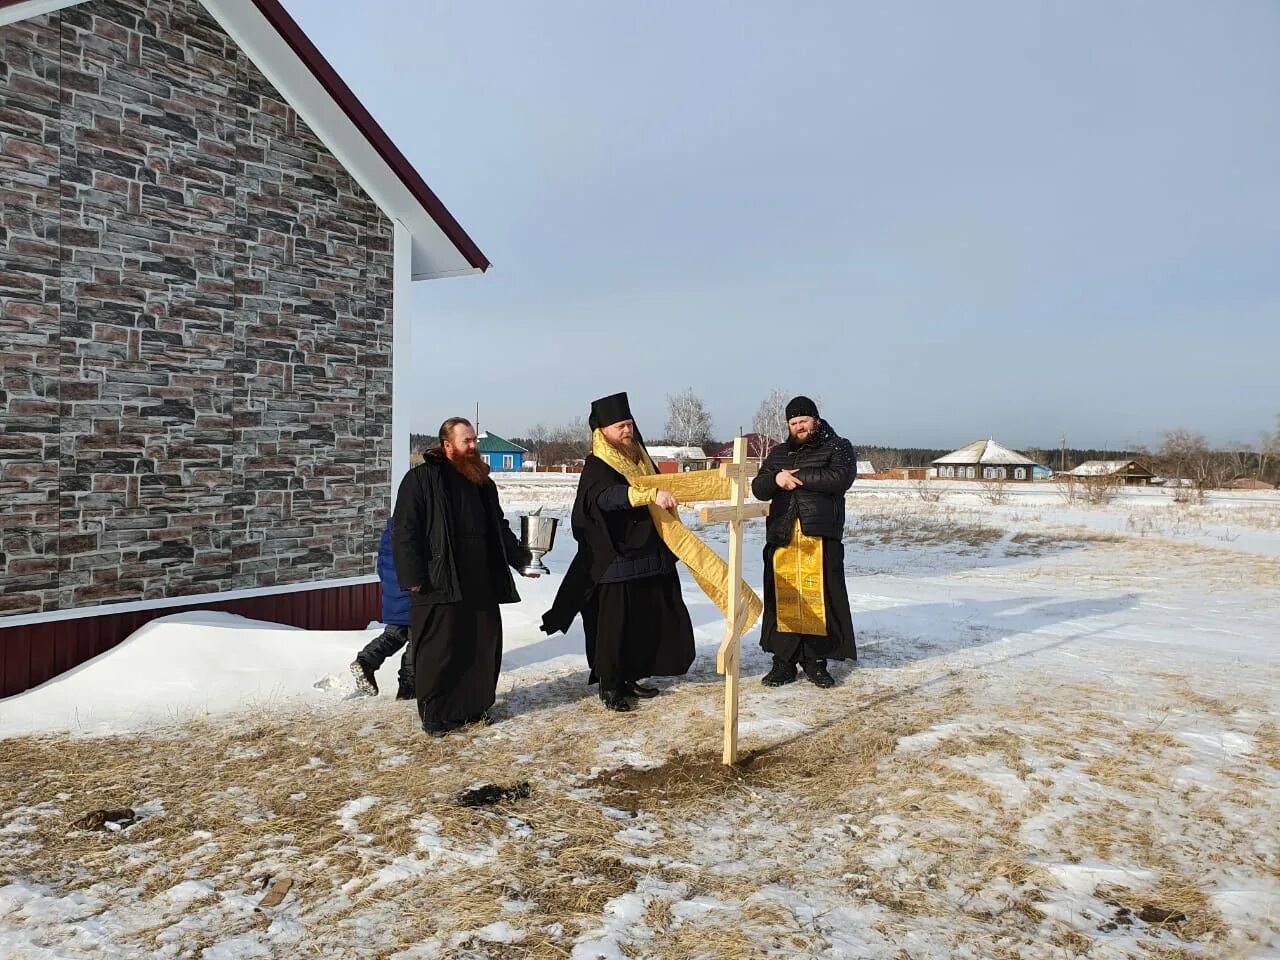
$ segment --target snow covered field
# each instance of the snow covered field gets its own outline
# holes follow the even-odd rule
[[[685,588],[701,651],[693,672],[629,715],[606,714],[586,687],[581,632],[547,639],[536,628],[559,580],[518,581],[524,602],[504,609],[506,645],[497,724],[434,741],[417,731],[412,705],[393,702],[394,662],[382,670],[380,699],[354,698],[346,664],[372,632],[311,633],[211,614],[171,616],[74,672],[0,706],[0,957],[721,957],[1280,957],[1280,498],[1238,493],[1180,505],[1165,491],[1138,491],[1101,506],[1068,502],[1054,490],[1027,486],[995,505],[975,485],[939,484],[936,503],[911,484],[859,482],[850,497],[846,568],[861,661],[835,667],[837,689],[759,687],[767,663],[750,634],[744,647],[743,767],[731,772],[719,766],[720,684],[713,665],[723,619],[689,581]],[[575,476],[503,477],[502,496],[509,518],[536,507],[565,518]],[[457,793],[478,785],[528,782],[529,794],[488,807],[459,806]],[[89,811],[130,808],[135,819],[94,830],[75,826]],[[759,585],[761,527],[751,526],[747,578]],[[565,529],[547,563],[562,572],[574,547]],[[703,532],[723,548],[723,528]]]

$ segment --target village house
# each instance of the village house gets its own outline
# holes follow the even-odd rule
[[[1071,470],[1056,475],[1061,480],[1071,480],[1079,482],[1106,482],[1129,486],[1149,486],[1156,477],[1153,473],[1134,460],[1090,460],[1083,462]]]
[[[477,436],[477,449],[484,462],[490,467],[491,471],[502,472],[518,472],[524,470],[524,464],[528,451],[523,447],[486,430]]]
[[[701,447],[673,445],[646,445],[646,449],[660,473],[671,473],[707,469],[708,456]]]
[[[957,479],[997,481],[1032,482],[1035,478],[1034,470],[1039,465],[1019,453],[996,442],[992,439],[976,441],[946,455],[932,461],[932,476],[941,479]]]

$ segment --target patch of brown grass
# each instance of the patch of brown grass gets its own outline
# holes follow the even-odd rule
[[[497,726],[433,741],[420,735],[403,705],[378,704],[321,718],[190,725],[177,734],[101,739],[34,738],[8,741],[0,761],[0,810],[49,803],[52,814],[34,820],[36,852],[21,862],[22,875],[66,889],[104,883],[156,895],[190,875],[211,880],[219,892],[252,893],[265,872],[295,881],[284,908],[310,930],[334,931],[328,945],[340,950],[343,922],[393,903],[396,919],[375,947],[384,953],[506,919],[525,931],[527,939],[510,946],[469,941],[444,950],[443,956],[565,957],[577,936],[597,928],[608,903],[655,878],[727,905],[691,920],[672,913],[672,894],[645,896],[642,935],[628,948],[673,958],[758,956],[761,943],[779,953],[820,952],[830,946],[824,932],[768,898],[772,890],[822,884],[881,907],[883,930],[905,930],[919,917],[954,916],[956,939],[986,957],[1017,956],[1022,945],[1043,941],[1048,920],[1037,906],[1055,882],[1020,837],[1027,819],[1060,802],[1043,759],[1071,757],[1114,797],[1081,790],[1074,819],[1059,823],[1050,856],[1100,856],[1161,871],[1161,904],[1192,904],[1184,935],[1204,943],[1223,936],[1220,919],[1167,842],[1167,830],[1143,804],[1168,792],[1169,753],[1182,747],[1163,726],[1136,729],[1106,711],[1107,697],[1095,688],[1054,687],[1052,712],[1041,689],[1010,705],[975,707],[971,675],[924,687],[894,686],[882,676],[858,674],[807,706],[813,730],[781,740],[747,739],[743,763],[731,769],[719,763],[719,684],[683,684],[632,716],[607,715],[594,701],[573,700]],[[132,806],[158,800],[165,810],[117,834],[74,832],[68,824],[90,807]],[[694,859],[688,827],[717,821],[752,872],[730,872]],[[375,886],[379,871],[399,857],[418,856],[423,820],[433,821],[450,855],[402,881]],[[478,781],[509,782],[531,781],[531,797],[491,808],[460,808],[453,796]],[[602,740],[634,741],[665,760],[654,767],[600,769]],[[954,890],[977,894],[1012,886],[1007,907],[991,916],[956,909]],[[1029,788],[1026,797],[1001,789],[967,763],[995,754]],[[889,838],[907,845],[911,869],[870,867]],[[337,821],[344,805],[358,796],[380,797],[348,833]],[[1067,953],[1087,951],[1090,938],[1051,923],[1053,940]],[[955,720],[946,738],[900,751],[903,740]],[[652,839],[623,841],[619,809],[653,832]],[[139,931],[133,941],[144,952],[173,922]],[[882,836],[872,821],[878,813],[894,813],[896,834]],[[195,930],[181,933],[183,950],[214,942]],[[1259,758],[1278,743],[1273,727],[1259,731]],[[826,859],[821,871],[796,853],[796,843]],[[259,913],[227,925],[254,929],[271,918]],[[1240,782],[1241,804],[1264,784]],[[504,912],[505,899],[523,901],[525,913]],[[0,848],[0,870],[16,867]],[[563,924],[563,936],[544,932],[553,923]]]

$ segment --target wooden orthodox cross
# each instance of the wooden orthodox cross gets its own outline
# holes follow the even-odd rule
[[[728,522],[728,610],[725,635],[717,653],[717,669],[725,678],[723,763],[730,765],[738,761],[738,714],[740,641],[747,621],[747,608],[742,589],[742,565],[743,521],[750,518],[767,516],[769,503],[746,503],[746,493],[754,471],[747,461],[747,440],[741,436],[734,439],[732,462],[718,466],[719,474],[730,481],[730,503],[726,506],[702,507],[699,513],[702,523]]]

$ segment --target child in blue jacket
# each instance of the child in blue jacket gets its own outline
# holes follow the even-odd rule
[[[350,666],[358,691],[370,696],[379,695],[375,674],[385,661],[404,646],[404,650],[398,673],[397,700],[415,699],[412,646],[409,642],[410,604],[410,593],[399,586],[393,561],[391,523],[390,518],[381,538],[377,560],[377,571],[382,585],[382,620],[386,629],[359,652]]]

